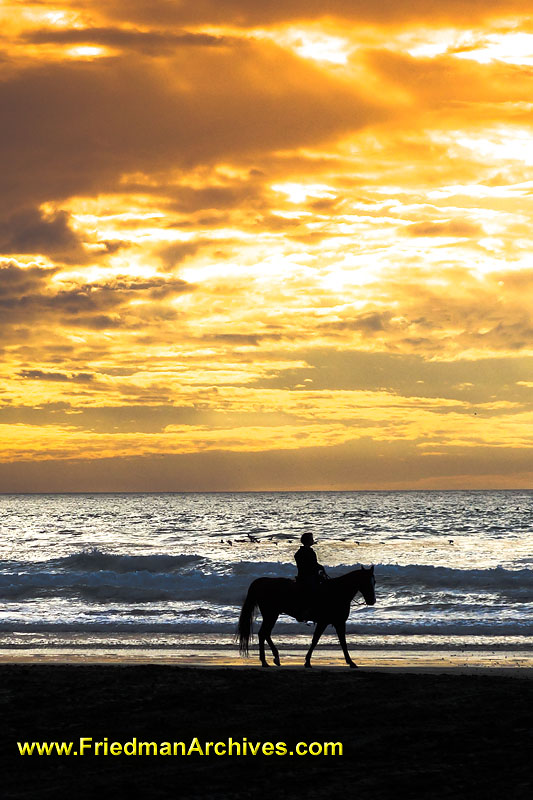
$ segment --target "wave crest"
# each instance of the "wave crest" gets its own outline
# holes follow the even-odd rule
[[[263,576],[294,578],[296,569],[292,564],[262,561],[219,562],[193,554],[120,555],[90,549],[63,558],[37,563],[3,562],[0,577],[0,598],[21,598],[62,596],[77,597],[97,601],[147,602],[161,600],[194,600],[225,605],[240,605],[250,583],[256,578]],[[533,569],[511,570],[500,568],[467,570],[426,565],[404,565],[386,564],[375,566],[377,601],[391,593],[397,595],[446,590],[502,593],[523,601],[533,586]],[[332,578],[354,569],[354,565],[343,565],[329,571]]]

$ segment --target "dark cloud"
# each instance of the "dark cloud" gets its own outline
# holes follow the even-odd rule
[[[156,277],[143,280],[123,277],[104,284],[92,284],[93,290],[100,290],[103,292],[113,291],[127,294],[141,292],[148,298],[155,300],[160,300],[168,297],[172,297],[195,289],[194,285],[176,277],[167,278],[165,277]]]
[[[94,331],[118,329],[126,327],[126,323],[119,315],[113,316],[104,314],[86,315],[75,314],[75,316],[67,317],[58,320],[66,327],[77,327],[85,330]]]
[[[36,425],[52,425],[65,424],[84,430],[113,433],[122,432],[139,432],[152,433],[161,432],[169,424],[176,424],[192,425],[205,423],[209,416],[207,412],[203,414],[193,407],[165,405],[159,406],[142,405],[87,407],[75,408],[68,403],[47,403],[39,407],[6,405],[0,408],[0,422],[4,424],[21,423]],[[69,376],[65,375],[61,380],[70,381]]]
[[[458,342],[467,338],[470,345],[486,348],[519,352],[525,349],[530,350],[533,339],[533,321],[530,314],[521,314],[519,319],[513,320],[503,320],[483,331],[472,331],[466,336],[458,336]],[[526,380],[525,375],[521,380]]]
[[[483,235],[482,227],[462,220],[451,220],[449,221],[435,221],[421,222],[408,225],[404,230],[407,235],[417,237],[429,237],[427,236],[442,237],[473,238]]]
[[[347,318],[337,321],[328,322],[319,326],[320,330],[329,331],[357,331],[368,334],[380,333],[390,328],[390,321],[393,316],[392,312],[367,312],[359,315],[353,318]]]
[[[504,485],[517,488],[531,486],[532,448],[491,447],[480,443],[477,447],[448,447],[440,454],[425,454],[418,449],[419,442],[375,442],[367,437],[337,446],[241,453],[218,451],[189,454],[123,458],[20,461],[16,463],[0,463],[0,483],[3,492],[136,492],[308,490],[340,489],[349,490],[372,489],[463,488],[481,481],[484,487]]]
[[[224,4],[216,0],[197,0],[193,3],[177,3],[166,0],[110,0],[102,10],[111,18],[151,22],[181,24],[208,23],[247,26],[338,18],[344,20],[393,24],[406,22],[442,21],[462,22],[495,18],[504,18],[515,12],[524,13],[524,0],[477,0],[467,3],[462,0],[363,0],[330,0],[326,3],[321,0],[285,0],[281,2],[266,2],[262,0],[225,0]]]
[[[256,208],[264,207],[265,203],[259,193],[255,182],[251,179],[249,183],[231,186],[208,186],[198,189],[187,187],[180,187],[176,193],[176,198],[169,207],[174,210],[185,213],[193,213],[197,211],[208,211],[206,210],[241,208],[245,206]]]
[[[131,243],[126,241],[118,240],[113,240],[109,241],[105,241],[99,242],[101,249],[101,254],[107,255],[116,253],[122,249],[130,247]]]
[[[529,382],[533,373],[533,357],[526,356],[511,358],[482,358],[477,360],[431,361],[416,355],[402,355],[346,350],[323,349],[294,351],[292,358],[305,361],[309,366],[283,370],[270,378],[256,382],[253,386],[267,388],[292,388],[298,384],[302,391],[327,390],[331,391],[340,390],[388,391],[405,397],[436,398],[449,399],[471,403],[492,403],[500,401],[514,401],[532,406],[531,390],[518,382]],[[311,380],[303,386],[304,379]]]
[[[273,45],[251,41],[237,48],[203,48],[194,59],[179,49],[170,60],[123,58],[44,64],[6,74],[0,84],[0,103],[8,120],[0,129],[0,168],[3,176],[3,205],[38,205],[45,200],[64,198],[76,194],[115,190],[121,174],[185,168],[222,159],[241,159],[283,148],[311,145],[384,118],[385,112],[377,101],[365,100],[355,87]],[[224,193],[213,194],[211,202],[229,202]]]
[[[135,313],[127,307],[130,301],[139,297],[152,302],[149,314],[154,321],[174,317],[174,311],[167,309],[156,309],[153,305],[183,293],[194,290],[195,286],[176,277],[156,277],[149,279],[139,279],[118,276],[109,282],[88,284],[70,288],[50,284],[50,278],[57,272],[57,268],[42,268],[38,267],[22,268],[12,263],[0,268],[0,326],[17,325],[30,318],[33,325],[59,323],[66,325],[97,330],[128,325],[127,316]],[[135,312],[136,316],[143,315],[143,310]]]
[[[3,306],[5,310],[10,307],[11,303],[16,303],[22,297],[43,292],[51,277],[58,271],[57,267],[46,268],[35,266],[31,266],[26,268],[22,268],[16,264],[9,262],[0,265],[0,307]]]
[[[252,425],[266,427],[294,422],[295,417],[281,412],[230,412],[207,408],[199,408],[192,406],[178,406],[169,404],[77,407],[64,403],[46,403],[40,407],[5,405],[0,407],[0,424],[21,423],[35,425],[69,425],[81,431],[89,431],[101,433],[161,433],[169,426],[207,426],[213,428],[226,428],[231,426]],[[37,379],[50,381],[50,377]],[[66,375],[65,381],[72,380]]]
[[[79,237],[69,226],[70,215],[63,210],[46,216],[36,208],[21,210],[10,216],[6,222],[0,222],[0,254],[37,254],[50,255],[65,261],[70,261],[85,257]]]
[[[256,220],[262,229],[268,230],[273,232],[289,230],[301,225],[301,220],[288,218],[275,214],[267,214]]]
[[[75,373],[49,372],[35,369],[31,370],[21,370],[18,374],[22,379],[31,380],[62,382],[85,383],[89,383],[94,380],[94,373]]]
[[[243,345],[257,346],[260,340],[264,338],[256,334],[236,334],[227,333],[225,334],[209,334],[202,337],[203,340],[207,340],[223,344],[238,345],[236,346]]]
[[[463,126],[471,121],[475,125],[492,120],[501,123],[505,120],[518,121],[519,115],[514,104],[518,102],[527,102],[530,97],[530,76],[521,67],[500,62],[481,64],[473,60],[459,59],[445,54],[434,58],[422,58],[382,48],[366,52],[367,64],[373,72],[390,83],[398,85],[416,101],[419,115],[428,110],[447,116],[446,128],[452,126],[454,121]],[[432,165],[438,168],[434,154]],[[421,124],[418,117],[415,124]],[[435,117],[431,124],[435,126]]]
[[[99,45],[124,49],[133,49],[141,52],[159,55],[171,52],[178,47],[217,47],[231,44],[235,46],[236,41],[225,37],[199,33],[184,32],[144,31],[129,29],[97,27],[58,30],[50,29],[40,29],[27,33],[22,37],[25,42],[36,44],[55,44],[74,45],[78,44]]]
[[[318,213],[319,214],[326,214],[334,210],[341,204],[342,200],[338,198],[320,198],[309,203],[309,208]]]
[[[184,261],[188,258],[193,256],[204,246],[204,242],[179,242],[164,247],[157,253],[167,267],[171,269]]]

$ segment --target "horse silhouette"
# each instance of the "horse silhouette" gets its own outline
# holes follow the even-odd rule
[[[258,632],[260,661],[263,667],[269,666],[265,656],[265,640],[270,645],[275,665],[280,666],[279,652],[271,638],[271,632],[281,612],[301,620],[302,599],[301,592],[296,581],[285,578],[274,578],[264,577],[254,580],[250,586],[240,614],[237,632],[240,654],[247,656],[249,651],[249,642],[253,632],[253,624],[254,612],[258,606],[262,616],[262,623]],[[330,624],[335,628],[347,664],[352,668],[357,668],[356,664],[350,657],[346,643],[345,624],[350,612],[350,604],[357,592],[361,592],[367,605],[374,605],[376,601],[375,588],[374,565],[367,569],[363,567],[336,578],[327,580],[318,589],[311,616],[316,625],[311,644],[305,658],[305,667],[311,668],[311,656],[325,628]]]

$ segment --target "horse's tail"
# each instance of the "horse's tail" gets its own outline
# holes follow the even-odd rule
[[[249,650],[249,641],[253,633],[253,622],[254,614],[257,603],[255,588],[256,580],[250,586],[248,592],[241,610],[237,630],[237,635],[239,642],[239,650],[242,656],[248,656]]]

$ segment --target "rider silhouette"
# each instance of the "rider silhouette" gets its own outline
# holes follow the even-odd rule
[[[318,563],[317,557],[311,545],[315,544],[312,532],[305,532],[300,539],[302,545],[294,555],[298,569],[298,574],[296,579],[302,604],[302,619],[309,619],[312,614],[313,606],[317,591],[320,585],[327,577],[324,567]]]

